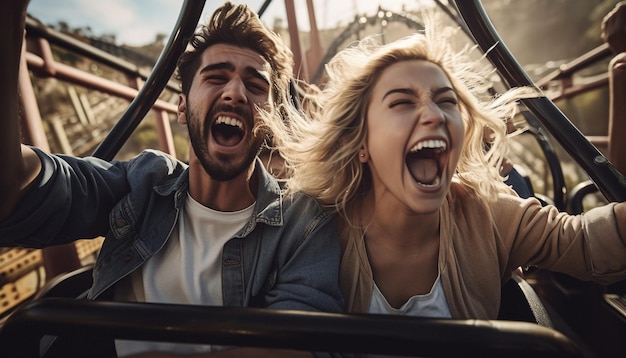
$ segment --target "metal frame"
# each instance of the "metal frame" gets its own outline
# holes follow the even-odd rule
[[[584,169],[607,199],[611,201],[626,201],[626,178],[616,170],[603,154],[588,141],[585,137],[569,120],[552,101],[545,97],[526,99],[521,101],[537,118],[576,162]],[[507,85],[511,87],[531,86],[536,87],[507,48],[495,29],[481,4],[479,0],[454,0],[455,5],[470,30],[475,41],[483,50],[488,58],[494,65]]]
[[[221,307],[146,303],[103,302],[57,298],[46,298],[29,304],[8,319],[0,337],[0,352],[2,356],[19,357],[38,356],[40,338],[46,334],[70,337],[75,344],[94,336],[101,340],[128,339],[226,345],[230,346],[279,348],[321,352],[365,353],[438,357],[477,356],[536,357],[584,357],[576,344],[564,335],[554,330],[533,323],[509,321],[432,319],[422,317],[273,310],[259,308]]]

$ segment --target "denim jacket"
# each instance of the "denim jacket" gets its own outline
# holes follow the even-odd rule
[[[13,213],[0,223],[0,246],[43,247],[71,242],[77,239],[106,236],[94,268],[94,282],[87,298],[96,299],[120,280],[138,268],[163,247],[173,229],[187,196],[188,184],[188,166],[158,151],[147,150],[129,161],[115,161],[110,163],[96,158],[77,158],[59,155],[51,155],[35,149],[42,161],[42,171]],[[258,178],[258,191],[253,215],[249,221],[223,248],[222,284],[224,306],[238,306],[329,311],[336,312],[344,309],[338,285],[340,250],[332,215],[321,207],[316,200],[303,194],[283,197],[279,182],[266,171],[261,162],[257,159],[255,172]]]

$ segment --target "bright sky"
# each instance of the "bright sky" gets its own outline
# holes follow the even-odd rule
[[[183,2],[182,0],[113,0],[101,1],[79,0],[31,0],[28,9],[29,14],[39,19],[45,24],[56,24],[60,21],[66,22],[71,28],[90,27],[95,35],[114,34],[119,44],[140,45],[152,42],[159,33],[169,35],[176,21]],[[356,13],[370,15],[375,14],[380,3],[384,3],[384,9],[400,12],[404,4],[408,8],[414,8],[421,2],[432,6],[433,1],[423,0],[382,0],[378,1],[366,0],[314,0],[318,28],[330,27],[339,23],[346,24],[352,22]],[[262,17],[266,24],[271,25],[276,17],[286,19],[283,0],[273,0]],[[308,29],[308,14],[306,10],[306,0],[294,0],[296,11],[298,15],[298,24],[301,29]],[[206,0],[203,19],[222,3],[222,0]],[[246,2],[256,11],[260,10],[264,0],[250,0]],[[233,0],[235,4],[243,0]]]

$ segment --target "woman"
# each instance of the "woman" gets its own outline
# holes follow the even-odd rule
[[[302,190],[337,209],[343,248],[341,284],[350,312],[390,313],[436,317],[495,319],[499,311],[501,285],[517,267],[530,264],[571,275],[580,279],[607,283],[626,278],[626,203],[615,203],[591,210],[582,216],[570,216],[550,206],[544,207],[536,200],[519,198],[503,182],[498,170],[506,153],[506,122],[514,115],[516,99],[537,95],[533,89],[515,89],[495,99],[485,97],[489,85],[481,74],[470,66],[468,50],[454,54],[443,38],[435,36],[428,25],[426,32],[383,46],[377,45],[370,38],[337,54],[327,67],[329,79],[320,98],[319,111],[312,111],[313,121],[305,123],[290,123],[291,137],[275,138],[291,172],[287,187],[291,191]],[[494,133],[488,151],[484,150],[483,133],[486,128]]]

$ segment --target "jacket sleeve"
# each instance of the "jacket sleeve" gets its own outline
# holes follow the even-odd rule
[[[497,209],[493,211],[498,229],[510,250],[509,262],[512,268],[521,265],[533,265],[550,270],[564,273],[583,280],[592,280],[600,283],[607,284],[626,278],[626,237],[624,232],[620,232],[620,222],[626,221],[622,214],[625,203],[613,203],[592,209],[580,215],[571,215],[559,211],[554,207],[549,205],[544,207],[534,199],[525,200],[505,195],[499,197]],[[620,210],[616,210],[617,206],[622,206]]]
[[[282,242],[276,258],[278,262],[275,283],[265,296],[267,308],[335,312],[340,312],[345,309],[339,287],[339,274],[340,246],[337,230],[331,213],[322,210],[317,202],[313,198],[303,196],[304,206],[302,202],[288,210],[296,210],[300,213],[297,226],[286,222],[284,227],[286,231],[283,234],[290,239]]]
[[[108,214],[111,208],[129,190],[124,165],[114,164],[95,158],[78,158],[48,154],[35,148],[42,163],[42,169],[38,177],[24,195],[11,215],[0,223],[0,246],[42,247],[66,243],[82,238],[90,238],[106,234],[108,226]]]

